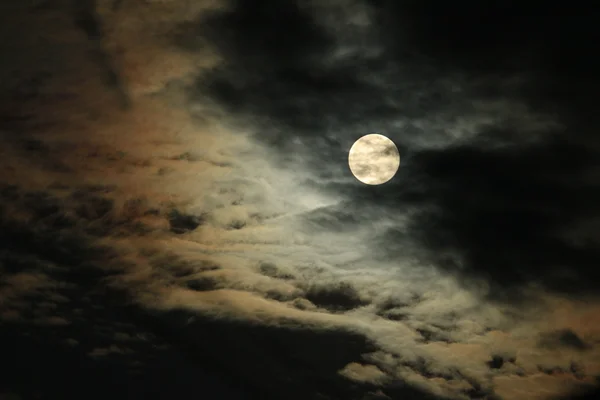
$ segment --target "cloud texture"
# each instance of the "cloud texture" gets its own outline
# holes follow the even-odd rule
[[[549,82],[560,95],[567,85],[585,95],[587,87],[535,40],[511,48],[509,39],[483,31],[480,44],[459,48],[461,33],[443,34],[444,21],[426,29],[422,11],[407,3],[344,1],[322,2],[196,1],[56,1],[6,5],[1,47],[8,56],[1,68],[0,137],[0,318],[6,341],[30,348],[29,337],[47,337],[30,357],[42,357],[47,345],[97,366],[118,365],[125,375],[142,373],[137,396],[160,396],[144,387],[156,378],[181,396],[188,394],[202,358],[212,372],[239,377],[239,383],[223,382],[216,391],[235,387],[279,398],[325,399],[448,398],[457,399],[557,399],[594,386],[600,375],[600,303],[595,292],[598,282],[598,142],[592,133],[598,124],[582,105],[539,89]],[[348,150],[357,138],[371,132],[383,132],[397,143],[403,161],[397,176],[382,188],[360,185],[346,166]],[[150,353],[181,369],[182,382],[148,371]],[[37,381],[41,395],[77,396],[83,392],[61,387],[55,377]],[[495,42],[508,65],[470,56]],[[20,360],[15,375],[4,380],[7,392],[30,394],[16,377],[28,364]],[[165,355],[173,347],[198,357],[190,361]],[[13,21],[44,27],[44,36]]]

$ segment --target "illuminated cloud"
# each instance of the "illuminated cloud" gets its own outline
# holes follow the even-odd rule
[[[209,355],[216,365],[284,398],[298,394],[332,399],[446,396],[453,398],[549,399],[594,384],[600,373],[599,301],[583,283],[584,267],[598,260],[591,218],[597,203],[589,153],[580,152],[579,163],[568,164],[570,148],[560,140],[566,122],[519,96],[509,96],[522,77],[505,78],[507,94],[491,100],[480,90],[489,79],[412,68],[386,59],[375,18],[378,10],[357,2],[337,2],[327,7],[316,4],[300,9],[292,4],[267,6],[174,0],[146,2],[87,2],[76,12],[81,25],[74,24],[72,10],[38,8],[29,23],[48,26],[48,36],[18,31],[20,51],[1,69],[4,84],[20,102],[2,101],[6,125],[0,134],[0,202],[1,240],[0,317],[2,323],[60,336],[62,345],[101,363],[116,357],[130,370],[142,369],[144,352],[153,346],[186,346]],[[360,134],[381,130],[410,152],[393,188],[367,192],[354,181],[345,167],[348,148]],[[364,73],[352,66],[357,57],[364,63],[379,62]],[[580,181],[562,178],[559,170],[581,174]],[[580,298],[562,285],[566,280],[577,286]],[[28,11],[24,5],[13,9],[16,20]],[[238,29],[251,24],[259,27],[244,36]],[[297,35],[283,36],[282,29],[294,29]],[[160,330],[167,344],[151,335]],[[578,196],[567,197],[572,186]],[[328,383],[315,390],[317,380]]]

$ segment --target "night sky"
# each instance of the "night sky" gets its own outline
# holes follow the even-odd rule
[[[142,399],[355,400],[426,399],[547,400],[596,398],[600,376],[600,141],[598,30],[600,11],[544,3],[353,0],[3,0],[0,4],[0,357],[5,367],[0,375],[0,399]],[[394,140],[402,160],[395,178],[379,186],[361,184],[348,169],[348,150],[358,138],[374,132]]]

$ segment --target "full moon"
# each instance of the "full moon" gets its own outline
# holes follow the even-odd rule
[[[370,185],[379,185],[387,182],[393,178],[399,168],[400,162],[400,157],[398,149],[392,140],[381,134],[368,134],[358,139],[352,146],[349,152],[348,162],[352,174],[361,182]]]

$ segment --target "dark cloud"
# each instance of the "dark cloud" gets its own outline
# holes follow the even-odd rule
[[[364,8],[374,16],[371,25],[362,33],[368,44],[385,46],[377,56],[366,57],[364,50],[351,58],[328,62],[337,39],[331,29],[352,32],[352,26],[340,22],[338,26],[325,28],[312,8],[276,2],[247,3],[197,23],[198,33],[214,43],[227,59],[227,63],[206,75],[197,83],[201,94],[209,93],[235,113],[263,121],[264,127],[259,134],[260,139],[284,147],[294,136],[319,137],[325,148],[312,143],[309,150],[325,152],[322,157],[330,162],[337,143],[323,138],[325,131],[345,131],[334,140],[348,141],[368,131],[390,130],[389,121],[398,118],[433,117],[443,110],[451,110],[453,114],[468,111],[475,94],[487,97],[525,99],[541,107],[541,102],[548,104],[547,94],[554,100],[570,93],[563,92],[567,79],[577,80],[579,91],[585,83],[578,71],[591,64],[585,48],[595,40],[583,32],[591,26],[588,20],[580,21],[574,17],[555,23],[553,17],[540,17],[535,9],[519,10],[503,5],[448,4],[441,13],[430,13],[428,3],[404,2],[377,2]],[[412,135],[428,135],[421,129],[409,125],[401,128],[403,133],[388,132],[403,142]],[[469,81],[468,91],[454,92],[449,84],[458,76]],[[503,78],[527,74],[527,79],[515,88],[503,84]],[[578,51],[566,46],[569,40],[576,42]],[[339,12],[340,5],[326,11]],[[267,129],[274,124],[278,129]]]
[[[540,16],[537,7],[516,8],[501,4],[477,5],[462,3],[441,6],[440,12],[431,13],[429,2],[370,2],[364,9],[375,17],[364,38],[378,38],[372,45],[383,43],[385,51],[369,59],[357,57],[335,63],[325,61],[338,39],[333,32],[353,29],[349,25],[323,26],[317,13],[309,7],[278,3],[243,4],[198,23],[202,34],[222,52],[228,62],[201,78],[197,85],[203,94],[209,93],[233,113],[260,124],[259,139],[276,146],[279,152],[301,152],[308,168],[314,168],[326,181],[326,171],[345,164],[346,148],[363,129],[385,132],[393,119],[435,118],[441,113],[450,113],[447,129],[462,112],[469,112],[473,102],[498,99],[524,103],[534,112],[546,113],[563,127],[543,126],[535,133],[525,124],[505,118],[482,128],[474,138],[453,146],[425,151],[410,145],[417,134],[436,143],[431,133],[411,125],[389,132],[407,155],[395,180],[384,188],[330,187],[353,198],[350,216],[369,206],[385,207],[388,213],[396,213],[408,204],[423,209],[411,221],[409,234],[431,252],[430,256],[441,268],[489,279],[498,289],[533,282],[569,292],[594,291],[598,283],[597,265],[600,254],[595,244],[572,243],[563,235],[582,220],[596,218],[599,188],[594,179],[582,179],[598,173],[597,142],[581,129],[585,109],[597,102],[592,97],[597,80],[590,73],[589,50],[594,41],[589,18],[570,16],[562,19]],[[405,234],[391,230],[380,246],[394,255],[394,244]],[[463,76],[464,91],[454,93],[443,77],[451,82],[457,76]],[[441,258],[450,250],[458,254],[460,261]],[[505,78],[513,76],[521,83],[504,87]],[[524,144],[535,135],[543,135],[540,143]],[[291,145],[294,136],[307,140],[300,146]],[[568,86],[578,92],[577,98],[564,91]],[[493,149],[499,143],[513,144]],[[593,127],[599,121],[588,119]]]
[[[364,337],[350,332],[306,329],[301,327],[283,328],[264,327],[243,322],[227,322],[198,318],[181,330],[180,339],[193,345],[193,352],[218,359],[229,371],[235,371],[242,379],[252,382],[262,390],[264,395],[297,399],[341,399],[352,398],[361,399],[378,390],[394,399],[431,399],[435,398],[423,391],[395,382],[380,387],[367,383],[351,383],[336,373],[349,363],[360,359],[361,355],[375,349]],[[171,327],[180,326],[187,320],[187,313],[174,312],[165,317]]]
[[[381,98],[385,96],[380,89],[364,81],[360,75],[361,71],[352,65],[327,66],[326,61],[334,47],[333,39],[323,26],[318,25],[309,8],[303,8],[292,2],[259,2],[242,2],[231,10],[197,22],[198,34],[210,40],[228,60],[224,66],[206,74],[196,85],[200,93],[212,95],[232,111],[263,122],[266,126],[275,124],[286,131],[281,135],[270,129],[261,130],[259,138],[277,146],[286,146],[295,135],[322,137],[322,129],[351,125],[353,121],[358,122],[366,115],[383,117],[393,115],[393,108],[382,104]],[[365,72],[378,67],[365,65]],[[354,129],[354,136],[363,133],[360,129]]]
[[[253,398],[251,387],[229,381],[221,376],[216,367],[200,367],[197,361],[169,343],[165,338],[155,335],[155,327],[147,326],[152,332],[144,328],[145,322],[140,320],[140,310],[129,308],[114,301],[117,297],[112,293],[90,295],[84,292],[69,296],[71,302],[67,307],[81,311],[76,315],[72,315],[69,326],[42,326],[38,327],[25,323],[3,323],[0,335],[0,349],[5,358],[7,369],[0,378],[1,393],[11,392],[20,394],[22,398],[63,399],[87,398],[96,399],[109,397],[124,398],[144,398],[157,399],[186,396],[192,393],[202,396],[217,397],[225,394],[228,398],[243,399]],[[35,308],[35,299],[30,305]]]
[[[186,396],[193,392],[201,396],[253,399],[252,388],[239,383],[227,381],[215,368],[200,367],[195,360],[170,343],[156,327],[156,320],[131,303],[131,298],[121,290],[110,289],[107,283],[117,272],[105,267],[119,255],[112,249],[93,244],[93,237],[75,227],[101,217],[111,209],[111,203],[99,196],[97,190],[83,188],[73,191],[71,196],[77,203],[69,205],[47,192],[25,192],[13,186],[5,186],[1,192],[0,206],[12,205],[32,213],[32,218],[28,224],[5,212],[0,213],[0,311],[5,317],[0,324],[0,350],[9,369],[0,376],[0,393],[13,393],[25,398],[104,398],[108,396],[122,398],[161,398]],[[53,216],[66,214],[70,205],[76,212],[71,224],[57,225]],[[9,312],[17,313],[15,318],[7,318]],[[177,273],[175,266],[170,272]]]
[[[431,201],[435,206],[432,212],[424,212],[414,219],[412,230],[434,254],[441,254],[446,249],[457,249],[464,258],[463,268],[470,272],[486,275],[501,286],[537,281],[553,289],[564,290],[573,293],[580,291],[595,291],[598,283],[597,265],[600,255],[597,246],[592,243],[573,243],[563,236],[569,228],[583,220],[596,217],[600,188],[593,182],[583,182],[581,177],[597,168],[598,161],[595,153],[584,147],[570,144],[562,139],[551,142],[525,148],[488,151],[467,146],[435,152],[423,153],[417,156],[415,162],[420,164],[428,185],[419,201]],[[440,263],[442,267],[453,267],[448,264]]]
[[[93,55],[95,60],[100,67],[103,73],[103,79],[106,85],[116,91],[119,97],[122,107],[128,107],[131,105],[131,101],[118,70],[114,64],[110,54],[104,49],[103,44],[105,36],[101,18],[98,14],[98,5],[96,0],[72,1],[73,20],[76,24],[86,35],[94,47]],[[113,5],[114,9],[118,9],[119,1],[115,1]]]
[[[559,331],[550,333],[544,336],[541,341],[539,345],[546,346],[563,346],[572,348],[583,351],[592,347],[583,341],[577,334],[570,330],[567,329]]]
[[[189,215],[183,214],[176,210],[172,210],[169,216],[169,221],[172,231],[179,234],[191,231],[195,229],[202,224],[203,220],[202,216]]]
[[[0,378],[0,390],[50,398],[94,397],[169,398],[181,397],[346,400],[454,398],[526,400],[598,383],[598,302],[593,298],[598,282],[598,161],[595,62],[587,53],[597,44],[586,17],[540,17],[559,11],[485,4],[345,0],[332,2],[232,1],[229,5],[206,1],[138,2],[102,0],[13,3],[5,13],[0,49],[11,55],[0,69],[0,156],[0,352],[15,360],[13,370]],[[351,176],[346,158],[351,144],[366,133],[385,133],[397,143],[403,161],[397,175],[384,186],[363,186]],[[515,305],[519,289],[537,284],[525,302]],[[27,26],[49,27],[43,36]],[[8,17],[32,23],[9,24]]]
[[[336,285],[322,286],[315,285],[309,288],[308,289],[304,297],[314,304],[333,311],[350,310],[367,304],[369,303],[360,298],[359,294],[350,284],[342,282]]]

